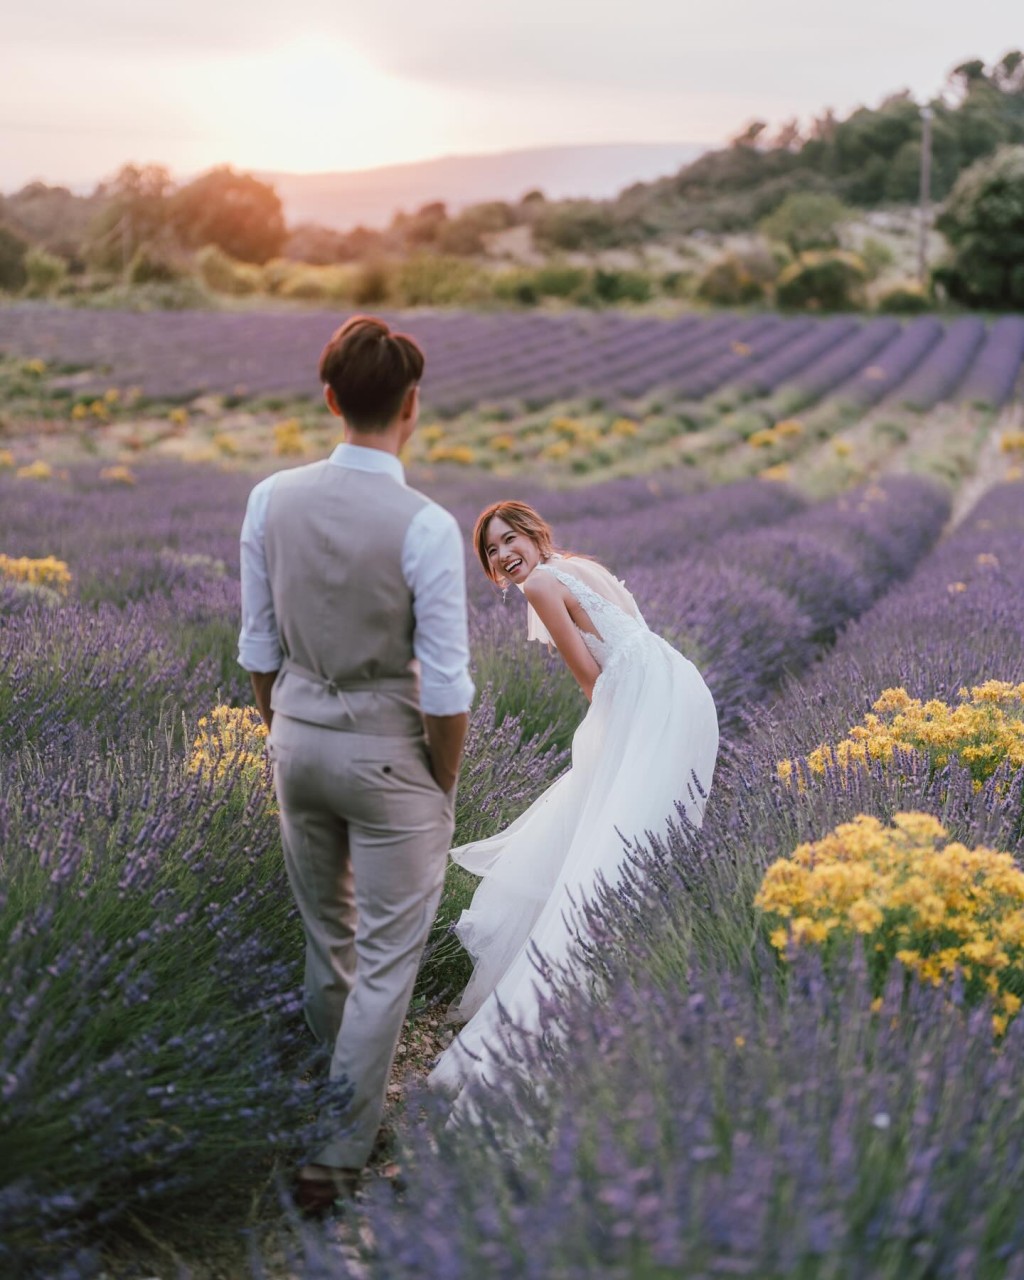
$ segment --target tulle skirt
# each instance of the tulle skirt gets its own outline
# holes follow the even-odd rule
[[[589,711],[572,738],[571,767],[502,833],[452,850],[452,860],[483,878],[455,931],[476,964],[470,982],[452,1011],[453,1020],[467,1022],[428,1078],[431,1086],[454,1097],[472,1080],[494,1080],[502,1065],[501,1034],[507,1019],[528,1030],[536,1029],[544,985],[536,955],[556,964],[565,961],[580,924],[574,905],[591,896],[601,878],[614,885],[626,855],[626,841],[663,834],[669,822],[678,818],[677,804],[696,827],[700,825],[718,751],[718,724],[713,699],[696,667],[657,635],[645,630],[613,658],[596,682]]]

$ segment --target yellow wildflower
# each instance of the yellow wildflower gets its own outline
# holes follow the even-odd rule
[[[783,956],[791,946],[827,945],[861,936],[870,964],[876,995],[884,984],[890,956],[924,981],[939,986],[961,972],[969,999],[996,999],[1005,1018],[1016,1016],[1022,1006],[1018,992],[1024,979],[1024,874],[1009,853],[983,847],[972,849],[952,840],[938,819],[927,813],[899,813],[888,827],[872,816],[861,814],[814,842],[803,844],[768,868],[755,902],[768,918],[770,944]]]
[[[36,460],[17,469],[16,474],[18,478],[45,480],[53,477],[53,471],[51,466],[43,460]]]
[[[291,418],[278,423],[273,428],[274,443],[275,453],[280,456],[298,456],[304,454],[306,448],[301,424],[297,418]]]
[[[124,465],[116,465],[100,470],[100,479],[112,483],[121,484],[127,486],[134,486],[137,482],[137,478],[130,468]]]
[[[780,463],[762,470],[759,474],[760,479],[771,482],[784,482],[789,480],[791,473],[791,469],[788,464]]]
[[[10,557],[0,553],[0,577],[35,586],[42,586],[65,594],[72,580],[70,571],[66,563],[52,556],[36,559],[25,557]]]
[[[754,448],[764,448],[771,447],[778,443],[779,437],[774,428],[762,428],[753,432],[747,439],[747,443]]]
[[[258,712],[253,707],[235,708],[225,705],[220,705],[199,720],[188,769],[192,773],[205,772],[219,779],[237,770],[250,782],[262,783],[266,781],[267,767],[265,744],[267,730]]]

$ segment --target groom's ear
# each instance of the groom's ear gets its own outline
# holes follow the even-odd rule
[[[333,389],[329,384],[325,384],[323,389],[324,399],[330,411],[335,416],[340,417],[344,416],[339,406]]]
[[[418,413],[419,384],[414,384],[409,387],[403,398],[402,406],[400,415],[403,420],[410,421],[414,420]]]

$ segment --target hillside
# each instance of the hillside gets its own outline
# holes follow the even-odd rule
[[[274,187],[282,202],[288,224],[313,223],[343,232],[359,225],[376,228],[386,227],[398,210],[410,211],[432,201],[442,201],[454,212],[480,201],[517,201],[531,189],[541,189],[549,199],[583,198],[602,199],[613,197],[632,183],[652,181],[674,172],[705,150],[700,144],[683,142],[660,144],[622,144],[533,148],[488,154],[443,157],[422,162],[378,167],[372,169],[312,174],[268,173],[257,175]]]

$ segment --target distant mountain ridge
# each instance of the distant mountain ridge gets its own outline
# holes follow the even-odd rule
[[[411,212],[430,201],[444,201],[452,213],[472,203],[494,200],[517,201],[530,190],[540,189],[549,199],[585,198],[609,199],[635,182],[649,182],[673,173],[708,149],[703,143],[602,144],[532,148],[488,154],[452,156],[370,169],[312,174],[261,172],[257,176],[275,186],[290,226],[311,222],[345,232],[358,225],[384,228],[399,209]]]

